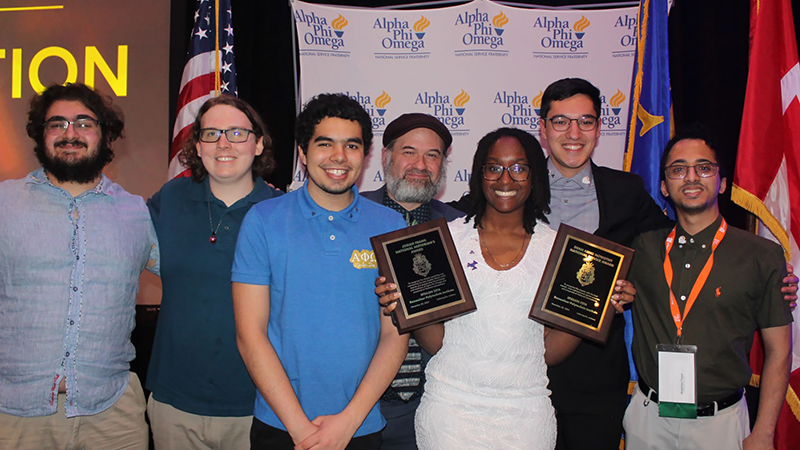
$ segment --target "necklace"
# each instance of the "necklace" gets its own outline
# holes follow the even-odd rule
[[[209,224],[212,231],[209,241],[212,244],[216,243],[217,239],[216,234],[220,227],[222,221],[224,217],[224,213],[214,229],[212,218],[210,204],[210,199],[211,198],[207,199],[207,203],[209,219]]]
[[[526,248],[531,235],[526,233],[526,237],[523,241],[522,246],[519,252],[514,259],[510,262],[506,264],[502,264],[498,262],[482,239],[482,234],[479,227],[478,229],[479,239],[481,245],[486,251],[490,258],[500,267],[504,269],[515,265],[523,254]]]

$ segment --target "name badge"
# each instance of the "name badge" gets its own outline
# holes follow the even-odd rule
[[[697,415],[696,367],[695,362],[697,347],[693,345],[657,344],[658,356],[658,367],[659,381],[658,385],[659,417],[696,419]]]

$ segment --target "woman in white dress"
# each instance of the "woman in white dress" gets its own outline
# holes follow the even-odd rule
[[[556,364],[571,354],[580,339],[568,334],[547,328],[527,317],[556,233],[545,225],[550,197],[545,157],[537,140],[525,131],[502,127],[486,135],[479,143],[474,159],[470,184],[472,203],[466,222],[458,218],[449,225],[477,307],[475,312],[415,331],[415,338],[434,356],[427,366],[425,391],[415,419],[418,446],[420,450],[510,449],[553,450],[556,440],[556,422],[547,387],[546,364]],[[375,289],[389,313],[400,294],[393,293],[395,284],[381,284]]]

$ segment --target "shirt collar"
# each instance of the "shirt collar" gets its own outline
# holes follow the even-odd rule
[[[431,206],[429,201],[412,210],[408,210],[389,196],[388,189],[384,189],[383,194],[382,204],[402,214],[408,225],[412,225],[407,218],[408,215],[412,220],[416,224],[428,222],[431,220]]]
[[[211,198],[211,194],[208,175],[200,183],[192,181],[189,186],[189,192],[188,197],[193,200],[199,202],[206,202]],[[258,203],[266,198],[266,192],[268,188],[267,184],[259,178],[254,180],[254,188],[244,198],[247,203]]]
[[[578,173],[571,177],[567,178],[555,167],[551,157],[548,157],[547,162],[547,166],[549,174],[549,178],[551,186],[562,180],[568,180],[585,190],[589,190],[594,183],[591,167],[591,163],[586,164]]]
[[[679,246],[688,245],[695,245],[699,246],[703,249],[707,249],[711,247],[714,237],[722,221],[722,217],[720,214],[715,221],[707,227],[694,235],[690,234],[683,229],[679,223],[676,224],[676,241]]]
[[[310,195],[307,188],[309,180],[307,178],[302,188],[298,189],[298,195],[300,196],[299,203],[303,216],[307,219],[332,215],[351,222],[358,222],[361,206],[362,199],[358,192],[358,188],[354,185],[350,188],[353,195],[353,200],[347,207],[340,211],[330,211],[318,205]]]
[[[106,195],[116,202],[119,189],[119,186],[114,187],[113,182],[103,174],[101,172],[101,178],[99,183],[93,188],[77,196],[81,197],[94,194],[99,195]],[[44,168],[39,168],[29,174],[26,178],[25,182],[49,187],[55,189],[66,192],[66,191],[54,185],[46,175]]]

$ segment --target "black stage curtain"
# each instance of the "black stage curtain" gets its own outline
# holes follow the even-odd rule
[[[670,64],[675,121],[677,127],[696,121],[706,124],[715,134],[720,145],[721,165],[731,184],[735,166],[736,152],[747,78],[748,44],[750,2],[746,0],[675,0],[669,20],[670,46]],[[292,175],[293,131],[295,112],[293,54],[291,30],[291,12],[288,0],[262,1],[232,0],[239,96],[251,103],[263,116],[274,139],[279,168],[267,180],[282,188],[289,184]],[[170,117],[174,119],[180,79],[185,61],[195,4],[195,0],[174,0],[172,4],[170,55]],[[422,0],[322,0],[315,3],[370,7],[417,3]],[[745,212],[730,201],[729,191],[721,200],[721,212],[734,226],[745,227]],[[618,2],[605,0],[581,1],[535,0],[515,3],[557,6]],[[792,0],[796,29],[800,29],[800,1]]]

